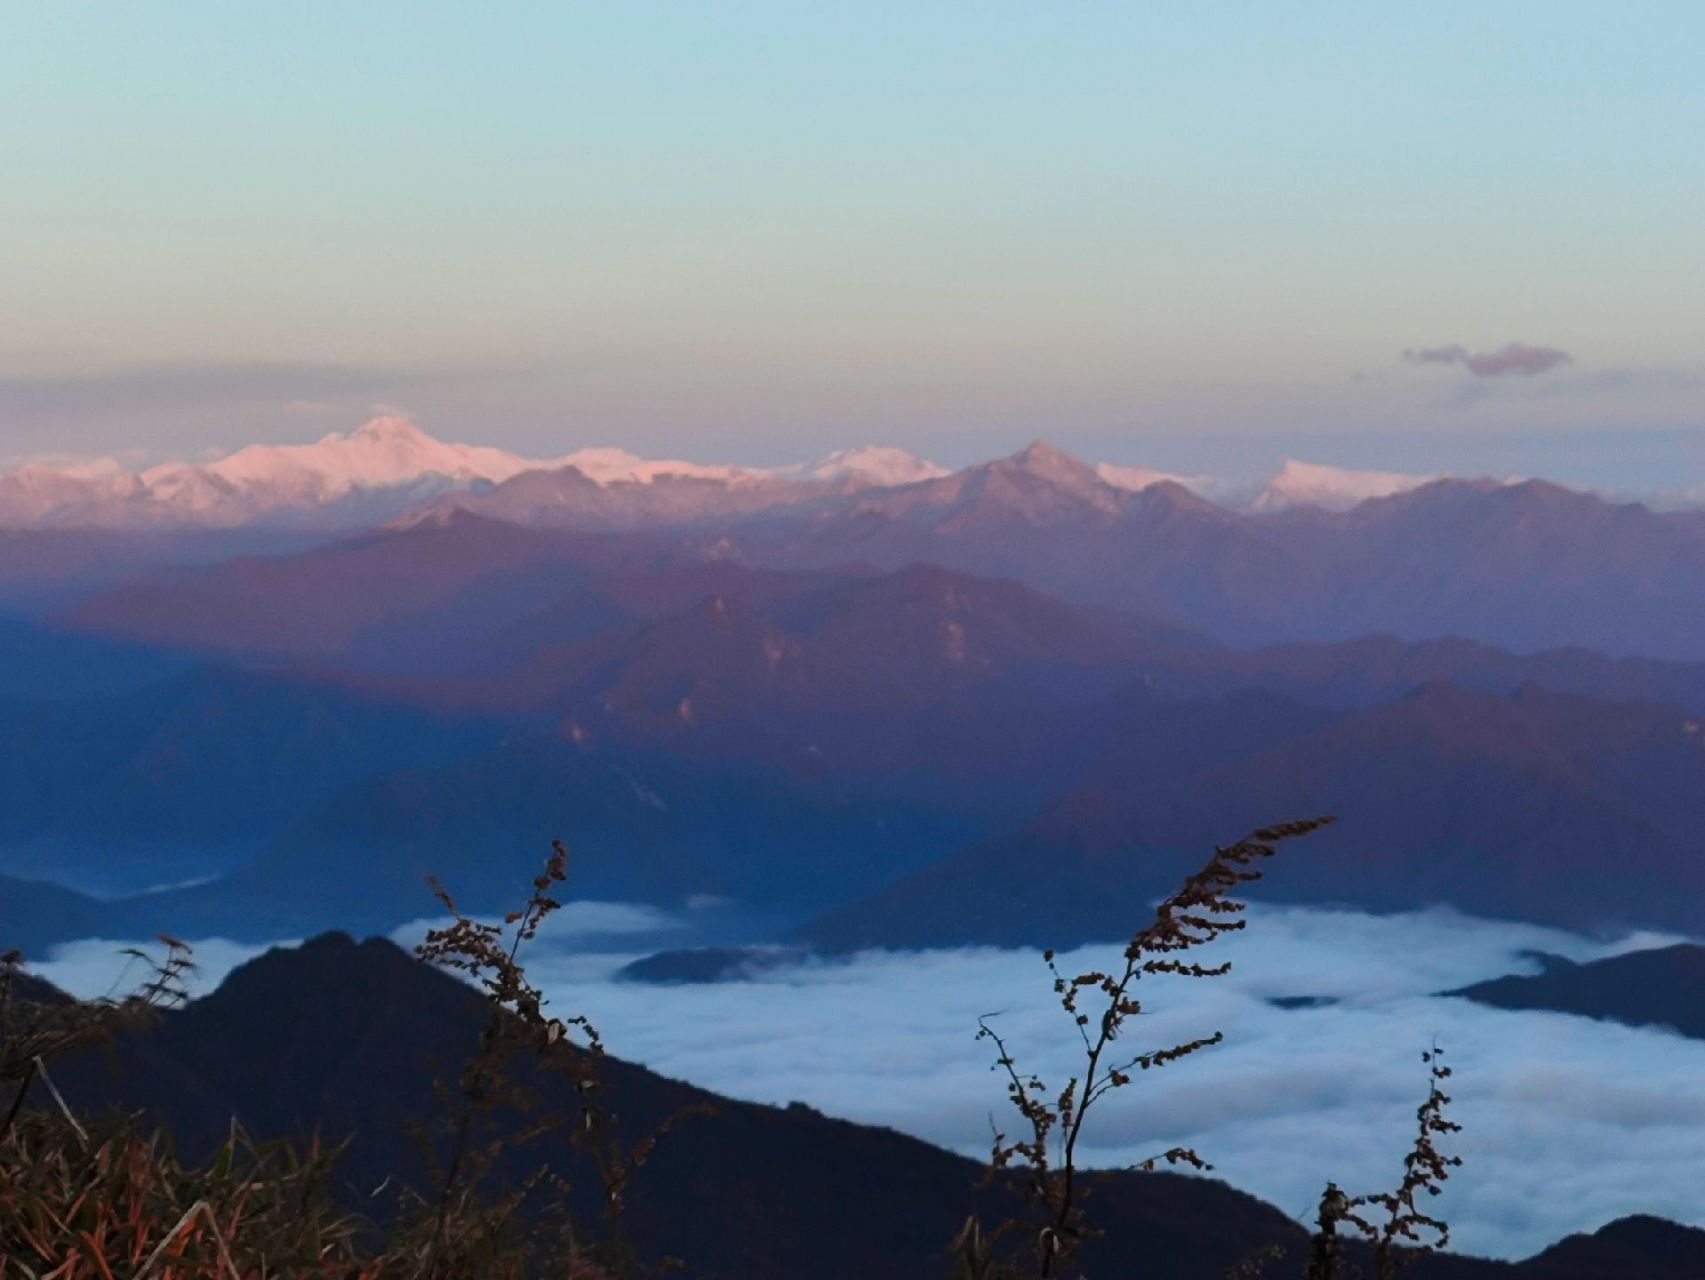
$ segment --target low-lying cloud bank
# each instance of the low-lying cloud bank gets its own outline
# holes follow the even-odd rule
[[[1455,1067],[1453,1117],[1465,1126],[1452,1147],[1466,1159],[1437,1205],[1462,1250],[1512,1258],[1631,1211],[1705,1224],[1705,1042],[1553,1014],[1504,1012],[1433,994],[1497,974],[1537,970],[1527,951],[1548,950],[1582,961],[1673,940],[1644,934],[1609,942],[1436,910],[1383,918],[1341,910],[1258,907],[1246,932],[1220,945],[1232,974],[1216,980],[1151,979],[1128,1048],[1134,1052],[1221,1030],[1225,1044],[1144,1076],[1103,1105],[1088,1156],[1097,1165],[1128,1164],[1179,1142],[1196,1146],[1224,1178],[1304,1218],[1328,1177],[1357,1192],[1394,1186],[1427,1082],[1419,1054],[1437,1038]],[[1013,1124],[985,1045],[974,1041],[977,1015],[992,1012],[1021,1065],[1059,1087],[1077,1066],[1074,1030],[1051,996],[1047,974],[1035,953],[976,949],[915,954],[867,953],[842,963],[805,963],[767,973],[757,982],[650,988],[611,980],[633,952],[587,953],[587,938],[655,927],[655,912],[587,903],[533,950],[529,969],[562,1010],[589,1013],[617,1054],[725,1094],[779,1104],[798,1099],[831,1114],[891,1126],[976,1156],[986,1153],[991,1123]],[[82,994],[112,986],[115,943],[83,942],[61,950],[39,971]],[[204,982],[260,949],[198,943]],[[1106,965],[1118,948],[1085,948],[1061,957],[1063,967]],[[1317,1007],[1278,1009],[1273,998],[1328,997]]]

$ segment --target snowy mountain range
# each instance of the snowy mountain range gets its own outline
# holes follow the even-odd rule
[[[947,474],[945,470],[898,448],[868,447],[835,452],[814,465],[768,468],[644,458],[619,448],[587,447],[550,460],[529,458],[497,448],[442,442],[401,416],[381,416],[348,433],[330,433],[314,443],[295,445],[254,444],[206,462],[174,461],[136,469],[111,458],[22,464],[0,473],[0,527],[215,528],[266,522],[352,526],[383,521],[444,494],[476,494],[527,473],[564,473],[598,488],[690,481],[723,489],[813,487],[843,491],[910,483]]]
[[[610,523],[627,524],[751,513],[825,499],[980,474],[976,467],[955,473],[897,447],[869,446],[837,451],[815,463],[767,468],[642,457],[617,447],[588,447],[553,458],[533,459],[498,448],[439,441],[402,416],[381,416],[348,433],[333,433],[309,444],[253,444],[210,461],[172,461],[135,469],[113,458],[25,463],[0,472],[0,528],[229,528],[257,524],[336,528],[372,526],[433,505],[496,506],[487,513],[527,519],[581,512],[594,503],[617,512]],[[1070,460],[1084,484],[1133,494],[1171,483],[1228,508],[1261,514],[1301,506],[1344,512],[1367,500],[1407,492],[1437,477],[1347,469],[1289,460],[1255,493],[1212,476],[1182,476],[1142,466]]]

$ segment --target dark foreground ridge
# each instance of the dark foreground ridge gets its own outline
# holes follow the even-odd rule
[[[371,1215],[375,1190],[390,1176],[427,1182],[411,1126],[442,1114],[431,1085],[435,1075],[452,1075],[478,1036],[486,1010],[475,991],[414,961],[390,942],[327,934],[296,949],[270,952],[233,972],[216,992],[164,1017],[153,1031],[54,1067],[54,1080],[76,1108],[143,1108],[168,1126],[186,1157],[210,1153],[225,1139],[234,1116],[256,1137],[309,1135],[351,1140],[339,1168],[340,1194]],[[747,1280],[865,1280],[877,1276],[936,1280],[947,1271],[946,1245],[972,1208],[1005,1209],[1005,1189],[975,1190],[980,1165],[893,1131],[828,1118],[805,1106],[771,1107],[722,1098],[616,1059],[602,1068],[609,1108],[635,1140],[684,1108],[709,1103],[714,1113],[686,1118],[664,1136],[628,1193],[630,1234],[647,1255],[682,1257],[689,1277],[740,1276]],[[1276,1209],[1210,1178],[1119,1172],[1095,1177],[1090,1212],[1106,1234],[1085,1250],[1086,1274],[1177,1280],[1215,1280],[1256,1249],[1279,1243],[1286,1256],[1264,1274],[1299,1275],[1306,1255],[1306,1232]],[[1705,1233],[1651,1218],[1629,1218],[1514,1265],[1448,1256],[1420,1260],[1408,1273],[1420,1280],[1610,1280],[1632,1275],[1667,1280],[1705,1275]],[[525,1147],[509,1172],[518,1177],[547,1160],[574,1183],[578,1210],[594,1217],[596,1184],[564,1137],[548,1134]]]

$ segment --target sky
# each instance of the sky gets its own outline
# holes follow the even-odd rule
[[[995,455],[1039,435],[1097,457],[1191,471],[1259,471],[1285,453],[1345,465],[1539,474],[1611,484],[1705,480],[1705,76],[1705,7],[1689,2],[1352,4],[865,3],[368,3],[71,5],[19,1],[0,8],[0,453],[194,453],[349,428],[380,404],[406,410],[438,435],[548,456],[597,442],[673,456],[778,463],[866,441],[904,443],[950,464]]]
[[[1565,1236],[1638,1211],[1705,1226],[1697,1191],[1705,1173],[1705,1043],[1656,1028],[1635,1028],[1555,1014],[1496,1010],[1436,994],[1496,975],[1537,971],[1533,948],[1583,961],[1675,940],[1645,933],[1608,941],[1435,909],[1378,918],[1353,911],[1253,905],[1249,930],[1217,942],[1203,961],[1233,965],[1220,980],[1145,979],[1144,1012],[1127,1036],[1132,1053],[1223,1031],[1224,1042],[1111,1094],[1084,1130],[1088,1164],[1121,1167],[1181,1144],[1193,1145],[1221,1177],[1264,1198],[1300,1221],[1309,1218],[1327,1178],[1360,1195],[1396,1186],[1428,1082],[1420,1052],[1438,1042],[1452,1068],[1450,1117],[1464,1127],[1441,1146],[1464,1160],[1430,1209],[1449,1220],[1454,1248],[1497,1257],[1524,1257]],[[522,959],[558,1014],[587,1013],[614,1054],[728,1095],[779,1105],[798,1100],[829,1114],[892,1127],[986,1159],[992,1120],[1013,1129],[990,1045],[975,1039],[978,1015],[990,1013],[1020,1065],[1059,1087],[1081,1064],[1082,1048],[1036,952],[986,948],[913,954],[865,953],[846,962],[785,965],[753,982],[651,988],[612,980],[614,969],[644,947],[661,922],[655,908],[576,902],[553,920]],[[138,979],[119,942],[87,940],[58,949],[38,971],[74,993],[100,996]],[[195,944],[202,992],[262,948],[209,939]],[[1063,972],[1108,966],[1118,946],[1085,948],[1059,957]],[[1278,1009],[1269,1001],[1294,995],[1331,999],[1320,1008]],[[432,921],[397,932],[411,946]]]

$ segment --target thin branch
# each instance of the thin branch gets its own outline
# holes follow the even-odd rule
[[[44,1062],[40,1056],[36,1056],[33,1060],[34,1069],[44,1083],[61,1112],[76,1134],[83,1148],[87,1150],[89,1146],[89,1137],[87,1133],[72,1113],[64,1098],[52,1080]]]

